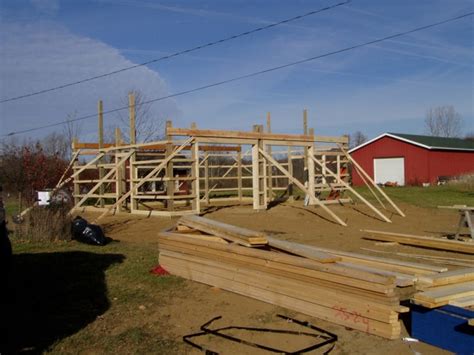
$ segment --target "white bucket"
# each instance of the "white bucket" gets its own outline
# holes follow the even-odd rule
[[[41,206],[45,206],[50,204],[50,201],[51,191],[39,191],[37,192],[38,200],[38,205]]]

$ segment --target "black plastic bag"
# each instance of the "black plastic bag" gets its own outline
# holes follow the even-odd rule
[[[96,225],[90,224],[84,219],[80,217],[76,217],[72,223],[72,232],[73,238],[80,242],[88,244],[93,245],[103,246],[107,244],[107,239],[104,234],[100,226]]]
[[[75,239],[79,239],[84,231],[88,224],[87,220],[86,220],[81,217],[77,216],[72,222],[71,229],[73,238]]]

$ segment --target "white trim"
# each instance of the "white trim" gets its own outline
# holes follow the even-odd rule
[[[353,148],[348,151],[349,154],[379,139],[387,136],[395,139],[399,140],[430,150],[436,149],[443,150],[469,151],[474,151],[474,149],[466,148],[456,148],[444,147],[428,146],[399,136],[388,133],[384,133],[360,145]]]

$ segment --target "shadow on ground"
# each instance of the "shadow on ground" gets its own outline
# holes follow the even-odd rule
[[[2,300],[0,323],[0,353],[4,354],[21,352],[34,353],[41,353],[56,342],[77,332],[92,322],[109,308],[105,272],[111,265],[122,262],[125,258],[122,254],[98,254],[87,252],[56,252],[54,253],[38,253],[14,255],[11,275],[8,290],[2,290],[6,299]]]

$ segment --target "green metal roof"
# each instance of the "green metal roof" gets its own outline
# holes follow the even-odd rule
[[[450,138],[431,136],[418,135],[395,133],[387,133],[390,135],[398,137],[407,140],[411,141],[416,144],[424,145],[431,149],[449,149],[470,150],[474,150],[474,141],[470,140],[463,139],[457,138]]]

